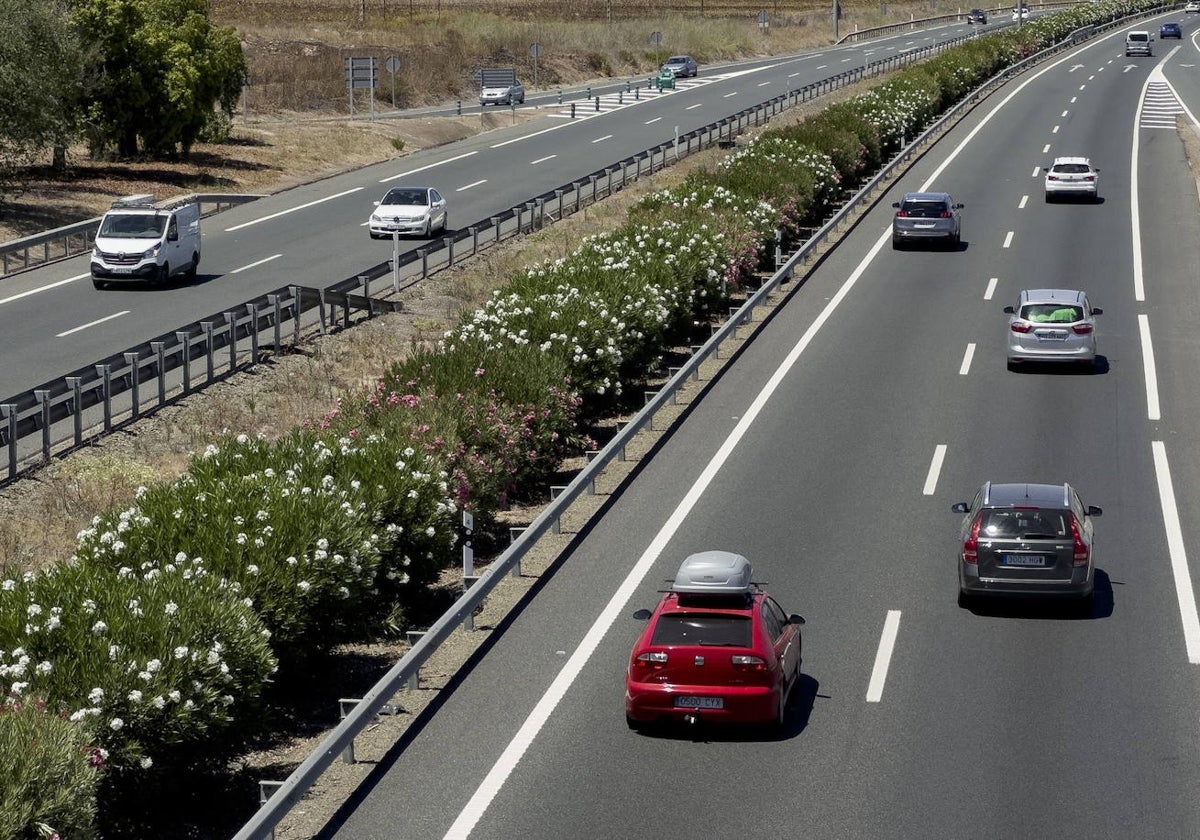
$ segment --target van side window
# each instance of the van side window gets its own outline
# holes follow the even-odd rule
[[[178,237],[178,224],[176,216],[172,215],[169,222],[167,233],[168,240],[176,240]]]

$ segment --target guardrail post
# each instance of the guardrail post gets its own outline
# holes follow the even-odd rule
[[[251,365],[257,365],[260,360],[259,335],[259,309],[258,304],[254,303],[248,305],[251,322],[248,330],[251,342]]]
[[[165,402],[165,342],[159,341],[151,342],[151,347],[156,357],[156,361],[158,384],[158,403],[161,407]]]
[[[355,699],[339,698],[339,719],[344,720],[348,713],[348,708],[352,710],[361,700]],[[342,753],[342,761],[346,764],[355,764],[356,760],[353,737],[351,738]]]
[[[562,189],[557,188],[554,190],[558,203],[558,220],[561,221],[564,217],[563,212],[564,208],[563,197],[566,192]]]
[[[228,345],[229,343],[229,372],[231,373],[236,370],[237,364],[237,312],[232,310],[224,312],[229,332]]]
[[[215,376],[213,337],[214,324],[210,321],[201,322],[205,338],[206,350],[206,382],[210,383],[214,380]]]
[[[405,632],[410,648],[416,644],[424,636],[427,631],[419,630],[409,630]],[[411,691],[416,691],[419,687],[419,668],[414,670],[407,680],[406,688]]]
[[[50,459],[50,392],[47,390],[35,390],[35,396],[40,406],[41,415],[42,447],[43,463],[48,463]]]
[[[479,235],[478,237],[479,230],[477,225],[473,225],[468,228],[472,238],[472,257],[478,253],[479,239]]]
[[[454,236],[443,236],[443,243],[447,251],[447,267],[453,266],[454,256]]]
[[[275,791],[283,786],[285,782],[277,781],[265,781],[259,780],[259,802],[260,806],[265,805]],[[275,830],[272,828],[269,835],[270,840],[275,840]]]
[[[269,304],[273,307],[274,313],[274,351],[278,354],[282,352],[281,324],[282,314],[282,310],[280,298],[278,294],[267,295]]]
[[[6,404],[0,407],[4,414],[7,424],[8,468],[8,475],[10,479],[15,478],[17,471],[17,404]]]
[[[464,576],[463,583],[463,589],[464,595],[478,581],[480,576],[475,575]],[[462,628],[466,631],[475,631],[474,617],[475,612],[474,610],[465,617]]]
[[[77,447],[82,445],[82,435],[83,429],[82,422],[81,377],[73,376],[66,377],[69,386],[72,392],[72,408],[73,430],[74,442]]]
[[[134,352],[126,352],[124,355],[125,360],[130,369],[131,414],[131,420],[137,420],[140,415],[140,399],[139,395],[140,373],[140,367],[138,354]]]
[[[326,335],[326,300],[324,288],[318,288],[318,295],[319,331],[322,336]],[[299,308],[298,306],[295,313],[297,324],[299,319]]]
[[[490,219],[495,232],[495,240],[493,241],[499,242],[501,237],[501,225],[502,217],[498,216],[491,216]]]
[[[530,228],[534,230],[541,229],[545,224],[545,200],[540,198],[536,200],[530,220],[534,223]]]
[[[190,337],[188,333],[184,332],[176,332],[176,338],[181,342],[181,364],[183,372],[183,394],[188,394],[191,390],[190,357]]]
[[[293,285],[289,287],[291,298],[291,310],[294,327],[293,334],[293,347],[297,347],[300,342],[300,327],[301,309],[300,292],[298,286]]]
[[[428,276],[428,247],[423,247],[417,250],[421,260],[421,279],[426,279]]]
[[[111,364],[98,364],[94,366],[102,381],[103,399],[103,426],[104,434],[109,434],[112,430],[111,383]]]

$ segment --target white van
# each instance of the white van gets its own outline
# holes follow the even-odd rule
[[[164,283],[173,277],[181,275],[190,281],[195,279],[201,252],[200,211],[198,203],[191,199],[175,199],[155,204],[151,195],[138,195],[118,199],[103,217],[95,239],[91,262],[91,273],[94,286],[99,289],[111,283]]]
[[[1154,40],[1149,31],[1139,30],[1128,31],[1125,40],[1125,53],[1126,57],[1137,55],[1152,56],[1153,54],[1151,45]]]

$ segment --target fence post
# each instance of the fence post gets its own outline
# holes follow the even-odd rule
[[[224,313],[229,327],[229,372],[231,373],[236,370],[237,362],[237,312],[231,310]]]
[[[73,430],[74,442],[77,447],[82,445],[82,420],[81,387],[82,378],[77,376],[68,376],[67,381],[72,392],[72,400]]]
[[[158,383],[158,403],[161,407],[165,402],[165,342],[159,341],[151,342],[151,346],[156,358],[156,363]]]
[[[204,332],[206,348],[206,383],[210,383],[215,379],[213,336],[214,323],[210,321],[206,321],[201,323]]]
[[[7,443],[8,447],[8,474],[10,479],[15,477],[17,469],[17,451],[16,447],[17,441],[17,404],[6,404],[0,407],[7,421],[8,433]]]
[[[103,397],[103,426],[105,435],[111,433],[112,427],[111,386],[111,364],[99,364],[95,366],[102,379]]]
[[[301,314],[299,286],[294,285],[289,287],[291,296],[291,309],[294,327],[293,336],[293,348],[297,347],[300,342],[300,320]],[[323,298],[319,305],[323,308]]]
[[[40,406],[41,414],[42,438],[42,447],[43,463],[49,463],[50,457],[50,392],[47,390],[35,390],[35,396]]]
[[[183,372],[183,395],[190,394],[191,388],[190,359],[190,337],[188,333],[184,332],[176,332],[176,338],[181,342],[181,364]]]
[[[140,368],[138,354],[133,352],[125,352],[124,356],[127,364],[130,368],[131,413],[131,420],[137,420],[140,415],[140,399],[139,395],[140,373]]]

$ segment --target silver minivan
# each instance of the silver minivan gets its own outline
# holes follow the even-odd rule
[[[917,242],[932,242],[946,245],[957,250],[961,236],[961,211],[965,205],[956,202],[947,192],[915,192],[904,194],[902,201],[892,203],[895,210],[892,227],[892,249],[899,249],[907,244]]]

